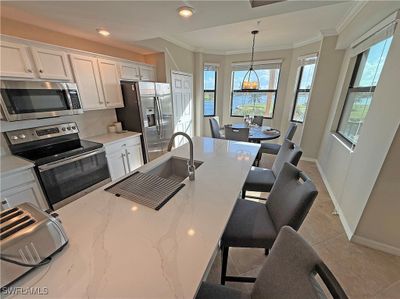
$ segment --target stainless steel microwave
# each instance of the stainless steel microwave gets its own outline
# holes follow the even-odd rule
[[[83,111],[78,89],[76,84],[72,83],[49,82],[37,81],[9,81],[1,81],[0,92],[0,104],[5,118],[10,121],[55,117],[60,116],[79,114],[83,113]]]

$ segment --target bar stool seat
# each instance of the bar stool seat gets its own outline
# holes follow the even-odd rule
[[[281,144],[269,143],[261,143],[261,147],[260,149],[261,153],[265,153],[273,155],[277,155],[281,147]]]
[[[262,168],[253,166],[250,171],[246,179],[245,183],[243,187],[244,190],[249,190],[259,192],[270,192],[274,183],[276,179],[276,177],[274,173],[271,169]]]
[[[236,289],[221,285],[217,285],[205,282],[203,282],[199,291],[196,297],[196,299],[211,299],[209,298],[216,299],[251,299],[250,294],[248,294]]]
[[[265,204],[242,199],[238,199],[233,212],[222,237],[221,242],[224,246],[235,247],[266,248],[271,248],[278,233],[275,229],[275,227]]]

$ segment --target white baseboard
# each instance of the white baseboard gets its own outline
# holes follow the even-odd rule
[[[354,235],[352,239],[350,240],[355,243],[359,244],[378,250],[388,253],[393,255],[400,256],[400,248],[399,248],[379,242],[363,237],[355,235]]]
[[[310,162],[314,162],[317,163],[317,160],[314,158],[307,157],[303,157],[299,160]]]
[[[315,162],[317,166],[318,170],[325,185],[333,203],[337,212],[338,212],[340,220],[344,229],[348,239],[353,242],[362,245],[378,250],[388,253],[393,255],[400,256],[400,248],[399,248],[379,242],[363,237],[355,235],[348,224],[347,220],[345,218],[342,210],[339,205],[324,173],[317,159]]]
[[[345,231],[346,235],[349,240],[352,240],[354,234],[349,225],[337,200],[321,167],[318,161],[319,160],[316,160],[316,164],[319,172],[324,183],[330,196],[336,210],[339,216],[339,218]]]

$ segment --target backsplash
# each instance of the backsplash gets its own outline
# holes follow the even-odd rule
[[[76,122],[80,131],[79,136],[83,139],[89,137],[105,134],[108,132],[108,126],[117,120],[116,117],[115,109],[108,109],[106,110],[101,110],[87,111],[80,115],[62,117],[27,121],[6,122],[4,121],[1,122],[1,130],[2,132],[39,126],[43,126],[68,122]],[[1,135],[0,156],[10,154],[7,143],[2,133]]]

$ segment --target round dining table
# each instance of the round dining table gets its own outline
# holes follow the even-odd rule
[[[279,130],[271,128],[272,127],[266,126],[249,126],[244,123],[234,123],[236,124],[232,124],[232,128],[245,128],[249,127],[249,140],[250,142],[259,143],[264,140],[271,140],[279,138],[281,134]]]

